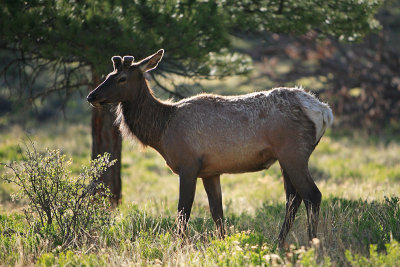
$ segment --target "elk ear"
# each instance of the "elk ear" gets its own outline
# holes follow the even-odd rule
[[[134,61],[134,57],[132,56],[124,56],[123,59],[123,65],[126,69],[127,68],[131,66],[133,61]]]
[[[139,66],[142,71],[145,72],[149,71],[157,67],[158,64],[161,60],[163,56],[165,50],[161,49],[154,54],[144,59],[138,63]]]
[[[111,59],[113,63],[114,69],[115,70],[119,70],[121,68],[122,62],[122,58],[119,56],[113,56]]]

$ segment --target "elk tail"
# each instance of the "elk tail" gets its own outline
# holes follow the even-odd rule
[[[304,111],[310,120],[314,123],[315,127],[315,143],[317,143],[323,135],[326,129],[333,124],[334,117],[331,109],[328,104],[324,103],[320,101],[314,96],[302,90],[302,93],[297,95]]]

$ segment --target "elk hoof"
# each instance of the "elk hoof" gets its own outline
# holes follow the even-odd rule
[[[280,249],[284,250],[288,250],[289,248],[289,244],[287,242],[283,241],[279,241],[278,246]]]

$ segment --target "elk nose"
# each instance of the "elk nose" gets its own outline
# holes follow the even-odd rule
[[[96,100],[97,96],[97,95],[92,93],[87,96],[87,100],[88,102],[92,102]]]

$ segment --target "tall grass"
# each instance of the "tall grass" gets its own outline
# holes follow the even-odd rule
[[[396,247],[395,241],[400,239],[399,221],[400,171],[400,145],[395,138],[379,137],[367,137],[362,134],[341,134],[337,132],[328,132],[321,141],[310,160],[310,169],[323,195],[318,236],[320,244],[308,244],[306,229],[306,215],[303,205],[299,210],[294,226],[289,234],[287,242],[292,245],[284,253],[276,248],[276,241],[284,216],[284,191],[278,164],[262,172],[222,176],[223,201],[228,234],[225,240],[219,240],[214,237],[214,225],[208,210],[207,198],[200,181],[198,187],[187,239],[182,239],[175,235],[175,216],[178,197],[178,178],[165,165],[164,159],[151,150],[142,151],[134,144],[124,143],[122,165],[123,200],[113,225],[101,231],[96,240],[82,240],[82,246],[67,251],[29,229],[20,211],[26,202],[11,203],[10,193],[17,189],[0,183],[0,265],[23,265],[64,266],[68,264],[99,266],[166,265],[260,265],[274,262],[287,265],[324,263],[328,264],[347,265],[354,262],[373,261],[373,257],[380,259],[387,252],[392,253],[391,259],[396,258],[396,249],[388,251],[387,246]],[[49,124],[30,132],[30,138],[43,147],[57,148],[73,158],[72,173],[76,174],[90,157],[90,126],[61,123],[57,126]],[[27,133],[17,126],[0,132],[0,162],[8,162],[20,159],[20,152],[25,149],[20,146]],[[371,254],[371,244],[376,244],[372,251],[376,254]]]
[[[399,212],[400,204],[397,198],[391,198],[383,202],[353,201],[335,198],[323,201],[321,208],[321,220],[319,234],[320,240],[313,244],[308,244],[304,227],[306,223],[304,212],[300,212],[295,224],[290,240],[293,244],[285,252],[276,248],[276,238],[283,215],[282,204],[266,204],[256,210],[256,214],[228,214],[226,220],[228,233],[224,241],[214,237],[214,227],[209,219],[202,217],[194,217],[190,223],[188,237],[182,238],[176,234],[174,216],[164,214],[153,215],[135,205],[127,207],[115,221],[112,226],[104,229],[96,241],[86,240],[80,247],[70,251],[63,251],[23,227],[21,222],[22,218],[14,215],[0,217],[2,229],[8,228],[8,232],[0,235],[0,260],[9,264],[31,264],[35,262],[45,266],[75,262],[79,265],[84,264],[116,266],[135,265],[218,265],[227,266],[258,265],[266,264],[271,261],[288,265],[302,262],[306,258],[312,263],[334,263],[340,265],[348,265],[348,255],[360,255],[368,259],[370,251],[370,244],[378,244],[374,249],[376,254],[385,255],[386,244],[396,244],[391,240],[399,240]]]

